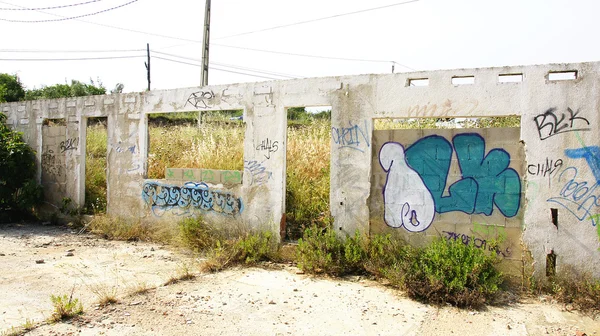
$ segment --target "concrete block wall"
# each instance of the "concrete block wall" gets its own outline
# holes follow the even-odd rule
[[[521,277],[524,257],[522,246],[523,219],[525,194],[524,182],[525,166],[524,147],[520,140],[520,128],[478,129],[377,130],[373,132],[373,148],[370,208],[370,233],[390,234],[401,237],[412,245],[422,246],[440,237],[460,241],[466,244],[473,243],[477,247],[498,255],[503,261],[503,265],[508,272],[516,277]]]
[[[381,144],[373,130],[374,120],[379,118],[462,117],[521,116],[521,127],[518,140],[524,147],[524,168],[515,162],[509,164],[518,174],[521,185],[521,200],[516,217],[503,218],[496,214],[501,207],[494,206],[491,216],[455,211],[433,215],[440,230],[482,239],[490,235],[506,235],[506,242],[522,239],[524,247],[531,256],[536,277],[545,277],[548,255],[555,256],[557,271],[571,267],[600,276],[600,246],[598,186],[600,182],[599,115],[600,107],[600,62],[475,69],[319,78],[212,86],[137,93],[1,104],[0,111],[8,115],[8,124],[24,133],[26,141],[36,149],[40,168],[44,151],[43,124],[45,119],[66,119],[65,141],[78,138],[80,144],[85,143],[87,117],[108,117],[108,214],[158,222],[172,220],[169,216],[189,215],[188,209],[198,209],[210,219],[230,226],[237,222],[255,226],[264,226],[279,233],[285,210],[286,132],[286,108],[298,106],[332,106],[330,206],[335,228],[341,235],[374,231],[382,225],[383,218],[372,215],[383,205],[373,201],[381,194],[380,166],[376,160]],[[148,133],[147,114],[158,112],[163,113],[231,109],[243,109],[246,122],[242,184],[212,183],[195,178],[191,181],[147,180]],[[79,146],[65,155],[67,179],[63,197],[71,198],[77,206],[84,203],[85,146]],[[516,158],[520,150],[513,140],[503,143],[504,136],[483,136],[488,154],[490,148],[502,149]],[[267,139],[278,142],[280,148],[266,159],[259,146]],[[427,231],[409,232],[411,241],[427,241],[431,235]],[[401,138],[399,143],[406,146],[428,136],[424,133]],[[577,72],[573,80],[552,80],[557,72]],[[184,195],[183,209],[173,205],[169,193]],[[460,85],[455,82],[456,77],[471,77],[471,84]],[[500,76],[509,74],[518,77],[517,82],[504,82]],[[427,79],[427,86],[411,86],[413,79]],[[420,206],[424,208],[427,193],[421,192]],[[459,134],[441,134],[448,141]],[[455,165],[450,176],[458,175]]]

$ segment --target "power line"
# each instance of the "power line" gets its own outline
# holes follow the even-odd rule
[[[16,23],[38,23],[53,22],[71,20],[80,18],[87,17],[99,14],[118,9],[133,3],[137,2],[139,0],[132,0],[123,4],[99,11],[91,13],[70,17],[64,17],[57,19],[33,20],[18,20],[6,19],[0,18],[0,22],[1,21]],[[48,12],[43,14],[49,14]],[[38,11],[40,10],[35,10]]]
[[[146,51],[146,49],[123,49],[117,50],[119,49],[109,50],[51,50],[29,49],[0,49],[0,53],[106,53],[129,52],[135,52]]]
[[[251,31],[235,34],[221,37],[213,38],[216,39],[222,39],[240,36],[252,34],[267,31],[272,30],[304,24],[325,20],[344,16],[357,14],[365,12],[378,10],[391,7],[407,4],[420,1],[418,0],[411,0],[403,2],[373,8],[365,9],[357,11],[334,15],[310,20],[303,21],[282,25],[267,28]]]
[[[75,58],[28,58],[24,59],[12,58],[0,58],[0,61],[77,61],[98,60],[119,59],[138,58],[142,57],[146,57],[146,55],[138,55],[136,56],[119,56],[101,57],[97,57]]]
[[[31,11],[46,10],[59,9],[63,8],[79,6],[102,1],[103,0],[90,0],[90,1],[72,4],[55,6],[51,7],[30,8],[22,7],[24,8],[0,8],[0,10],[13,11]]]
[[[153,36],[170,39],[183,41],[187,42],[198,43],[202,43],[202,41],[195,40],[165,35],[154,33],[145,32],[133,29],[119,27],[106,24],[98,23],[85,20],[75,19],[73,20],[104,27],[118,30]],[[49,15],[62,18],[67,18],[67,17],[60,15],[52,13],[42,12],[44,11],[38,11],[38,12]],[[10,3],[4,1],[0,1],[0,3],[22,8],[27,8],[22,6],[21,6]]]
[[[240,66],[214,62],[211,62],[211,64],[242,70],[256,72],[266,74],[274,75],[282,77],[294,78],[298,78],[301,76],[295,76],[295,75],[279,73],[267,70],[253,68],[245,67]],[[153,50],[152,53],[159,54],[179,58],[192,61],[201,62],[201,59],[191,58],[187,57],[173,54],[161,52]]]
[[[216,46],[236,49],[253,51],[267,53],[278,54],[292,56],[305,57],[321,59],[341,60],[346,61],[368,62],[379,63],[390,63],[397,64],[411,70],[416,71],[415,69],[391,60],[381,60],[365,59],[349,58],[335,57],[315,55],[303,54],[284,52],[268,50],[259,49],[226,45],[213,43],[212,45]]]
[[[210,68],[219,71],[233,73],[239,74],[256,77],[260,78],[264,78],[274,80],[279,80],[279,79],[271,77],[264,76],[245,73],[228,70],[212,67]],[[155,58],[172,62],[184,64],[197,67],[201,67],[203,66],[199,64],[195,64],[187,62],[175,60],[158,56],[152,56]]]

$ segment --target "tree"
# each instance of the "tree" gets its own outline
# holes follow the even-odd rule
[[[0,220],[5,219],[10,212],[27,212],[41,200],[42,194],[41,188],[36,182],[36,168],[34,151],[23,141],[21,133],[11,130],[5,123],[7,116],[0,112]]]
[[[13,102],[21,100],[25,97],[25,91],[17,75],[12,75],[4,73],[0,73],[0,102]]]
[[[95,95],[102,95],[106,93],[106,90],[100,81],[96,86],[93,80],[90,80],[90,85],[76,80],[72,80],[70,84],[58,84],[50,86],[42,86],[42,88],[38,89],[27,90],[25,94],[25,100],[49,99]]]

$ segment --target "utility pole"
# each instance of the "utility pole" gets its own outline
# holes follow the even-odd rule
[[[148,85],[147,90],[150,91],[151,89],[151,81],[150,62],[150,54],[149,43],[147,43],[147,62],[145,62],[145,66],[147,71],[147,79]]]
[[[209,58],[210,27],[211,4],[211,0],[206,0],[205,14],[204,21],[204,35],[203,42],[204,42],[202,60],[201,87],[208,85]]]

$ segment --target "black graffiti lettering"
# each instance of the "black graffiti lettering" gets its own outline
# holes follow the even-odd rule
[[[586,118],[578,116],[581,110],[574,112],[571,108],[567,108],[568,116],[563,113],[561,113],[559,117],[556,112],[557,108],[549,108],[546,112],[535,117],[534,118],[540,139],[544,140],[556,135],[563,133],[577,131],[589,131],[589,128],[581,128],[584,121],[588,127],[590,123]],[[580,121],[579,126],[574,125],[576,121]]]

